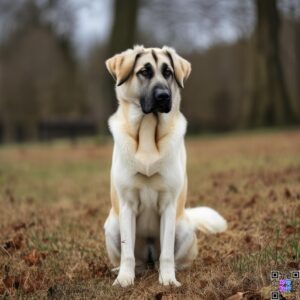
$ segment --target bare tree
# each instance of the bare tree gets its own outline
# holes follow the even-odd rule
[[[248,87],[249,89],[246,101],[248,106],[245,112],[245,126],[282,125],[292,123],[295,121],[293,110],[287,90],[286,84],[280,59],[279,35],[280,31],[280,19],[276,0],[255,0],[257,20],[254,36],[253,59],[251,66],[252,70]]]
[[[61,6],[65,4],[60,0],[52,0],[41,2],[33,0],[27,0],[12,4],[8,1],[3,3],[1,14],[6,21],[3,25],[7,28],[7,33],[2,38],[0,57],[0,66],[1,70],[0,83],[1,100],[0,107],[0,118],[4,128],[4,137],[5,141],[25,139],[37,139],[38,122],[52,115],[64,116],[77,114],[85,109],[82,85],[78,75],[77,65],[70,40],[70,29],[73,23],[73,11],[65,12],[64,24],[70,24],[61,26],[64,30],[60,30],[54,12],[61,11]]]
[[[108,46],[107,58],[117,53],[133,46],[136,42],[136,28],[137,18],[139,6],[139,0],[114,0],[114,7],[113,24]],[[103,114],[108,115],[115,111],[116,105],[115,96],[113,88],[113,82],[110,76],[106,73],[104,77],[102,90],[103,90],[105,100],[107,101],[106,105],[107,111]]]

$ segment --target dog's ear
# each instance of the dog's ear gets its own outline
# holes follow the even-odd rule
[[[134,69],[137,60],[140,55],[144,50],[143,46],[136,46],[132,49],[129,49],[119,54],[117,54],[105,61],[108,70],[116,82],[116,85],[119,86],[129,79]]]
[[[165,46],[164,45],[163,49],[169,58],[175,73],[175,79],[178,85],[182,88],[184,87],[184,83],[188,78],[191,72],[191,64],[186,60],[177,54],[175,50],[172,48]]]

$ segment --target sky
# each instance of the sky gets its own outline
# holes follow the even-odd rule
[[[88,5],[84,5],[76,11],[76,29],[74,33],[74,40],[76,44],[79,48],[79,54],[84,54],[89,49],[92,44],[96,43],[100,43],[106,40],[110,32],[111,25],[112,21],[112,8],[113,0],[90,0]],[[79,0],[75,0],[81,3],[85,1]]]
[[[164,43],[164,41],[170,39],[170,35],[175,35],[177,39],[173,39],[175,44],[170,46],[179,46],[188,43],[193,45],[192,49],[206,49],[214,43],[220,41],[231,42],[237,39],[240,35],[240,28],[237,27],[234,19],[226,17],[226,14],[230,14],[231,7],[228,3],[234,4],[239,2],[239,0],[227,0],[219,1],[218,10],[215,15],[221,14],[223,18],[218,18],[218,22],[213,23],[209,17],[205,21],[205,16],[201,16],[201,27],[196,14],[191,8],[192,19],[183,21],[185,30],[181,33],[174,27],[172,32],[169,24],[165,24],[163,19],[164,11],[160,11],[161,0],[154,0],[143,6],[139,14],[138,23],[139,28],[143,28],[149,35],[154,35],[159,43]],[[84,55],[93,43],[100,43],[106,40],[110,32],[112,21],[112,6],[114,1],[110,0],[91,0],[87,2],[84,0],[75,0],[82,5],[76,11],[76,29],[74,33],[74,41],[80,55]],[[172,0],[177,2],[176,6],[180,12],[187,4],[180,0]],[[243,0],[245,9],[252,9],[251,4],[253,0]],[[253,17],[250,13],[250,19],[243,21],[248,22],[247,26],[253,22]],[[161,27],[153,27],[153,23],[161,23]],[[175,19],[177,11],[173,13]]]
[[[238,38],[251,33],[254,27],[255,21],[255,13],[253,0],[211,0],[207,1],[193,0],[142,0],[142,5],[139,11],[138,22],[138,29],[143,32],[143,36],[154,37],[155,46],[167,44],[186,52],[196,50],[204,50],[216,43],[223,42],[233,42]],[[64,24],[64,8],[71,9],[75,12],[75,23],[72,29],[72,39],[76,47],[75,48],[80,56],[85,56],[92,45],[101,43],[106,40],[110,33],[112,22],[112,16],[114,0],[62,0],[63,8],[54,19],[53,24]],[[298,0],[278,0],[280,9],[286,13],[293,11],[290,7],[296,7],[298,10],[297,14],[300,15],[300,5],[296,5]],[[15,7],[22,5],[22,0],[15,0]],[[47,4],[47,0],[35,0],[41,5]],[[0,19],[0,26],[5,21]],[[8,4],[10,0],[6,0]]]

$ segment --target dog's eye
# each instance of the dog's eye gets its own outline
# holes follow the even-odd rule
[[[148,76],[149,75],[149,71],[145,69],[141,71],[141,74],[144,76]]]
[[[142,76],[147,77],[149,75],[149,71],[146,69],[144,69],[140,71],[140,73]]]
[[[165,69],[163,72],[163,76],[167,79],[172,75],[172,71],[168,69]]]

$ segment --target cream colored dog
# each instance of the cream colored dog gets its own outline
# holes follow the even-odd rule
[[[175,269],[182,269],[190,266],[198,251],[195,230],[199,229],[207,233],[223,232],[227,226],[226,221],[215,211],[207,207],[200,207],[192,209],[185,209],[187,189],[186,154],[184,139],[186,128],[186,121],[180,110],[180,90],[191,73],[191,65],[171,48],[147,48],[137,46],[112,57],[106,61],[107,68],[116,81],[116,93],[119,104],[117,111],[109,120],[109,126],[114,139],[114,146],[111,173],[111,199],[112,207],[104,226],[108,255],[113,265],[118,267],[119,272],[114,284],[124,287],[134,284],[135,268],[147,266],[150,262],[155,263],[159,261],[159,282],[164,285],[180,285],[175,276]]]

